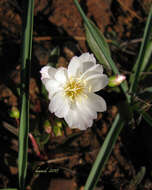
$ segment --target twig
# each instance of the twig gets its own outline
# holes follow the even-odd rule
[[[39,164],[40,166],[45,164],[49,164],[53,163],[62,162],[66,160],[68,160],[79,157],[80,155],[81,157],[81,154],[77,154],[79,155],[67,156],[61,158],[57,158],[46,161],[39,162],[38,166]]]
[[[140,39],[134,39],[126,42],[122,42],[120,45],[120,47],[124,47],[130,45],[131,44],[140,43],[142,40],[142,38],[138,38]]]
[[[120,69],[121,73],[126,74],[124,75],[129,75],[133,73],[131,71],[127,71],[122,69]],[[152,75],[152,72],[141,72],[141,75]]]
[[[2,123],[5,129],[6,129],[16,136],[18,137],[18,129],[10,124],[4,121]]]
[[[129,12],[132,16],[137,18],[141,21],[143,21],[143,18],[136,14],[136,12],[135,12],[125,5],[122,1],[123,0],[117,0],[119,3],[124,9],[125,10]]]
[[[51,41],[53,39],[68,39],[71,37],[63,37],[57,36],[53,37],[49,36],[38,36],[40,37],[35,37],[34,38],[33,37],[34,41],[39,41],[37,42],[42,41]],[[80,41],[84,41],[87,39],[83,36],[73,36],[74,39]]]
[[[34,137],[30,132],[28,135],[29,139],[30,138],[33,148],[34,151],[39,158],[40,156],[40,159],[45,160],[47,159],[46,156],[43,156],[40,151],[39,148],[39,147]],[[12,133],[16,136],[18,137],[18,128],[17,128],[10,124],[4,121],[2,123],[5,129],[6,129]]]

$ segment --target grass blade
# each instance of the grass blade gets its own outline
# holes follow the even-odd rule
[[[144,120],[151,126],[152,126],[152,118],[148,113],[141,111],[139,109],[135,111],[140,112],[138,113],[142,114]]]
[[[116,66],[111,57],[107,51],[106,47],[105,49],[105,44],[100,42],[102,41],[96,30],[95,31],[91,24],[89,20],[85,15],[83,11],[78,2],[78,0],[74,0],[74,2],[80,13],[84,21],[86,27],[95,42],[98,46],[101,52],[102,52],[102,56],[105,61],[110,65],[112,70],[113,70],[114,74],[120,74]],[[128,91],[128,87],[126,81],[122,83],[120,84],[122,85],[120,85],[129,103],[130,99],[130,95],[126,92]]]
[[[111,68],[109,64],[102,53],[102,52],[94,39],[91,34],[90,31],[86,25],[85,23],[86,35],[86,39],[88,44],[90,48],[97,58],[99,62],[100,63],[104,65],[108,70],[111,70]],[[89,19],[89,21],[93,28],[96,32],[97,35],[99,36],[100,42],[101,43],[104,45],[105,49],[109,55],[110,57],[110,52],[109,47],[103,35],[93,22],[92,23]]]
[[[151,126],[152,126],[152,118],[148,113],[144,112],[143,111],[142,115],[145,121]]]
[[[29,120],[29,75],[31,58],[32,46],[33,23],[33,21],[34,1],[35,0],[30,0],[26,1],[22,1],[24,2],[23,24],[22,43],[22,50],[21,55],[22,53],[21,66],[21,109],[20,120],[19,139],[19,152],[18,157],[19,177],[19,190],[23,190],[25,185],[25,181],[27,170],[27,158],[28,140]]]
[[[142,166],[140,170],[137,174],[131,181],[129,185],[129,188],[127,189],[136,189],[139,184],[140,184],[144,177],[146,173],[146,167],[144,166]]]
[[[135,106],[132,106],[132,109],[142,115],[143,119],[151,126],[152,126],[152,119],[151,115],[150,115],[146,112],[143,110],[142,110],[141,106],[137,105],[133,105]]]
[[[135,93],[137,88],[138,83],[141,71],[142,72],[143,72],[147,65],[151,55],[152,51],[152,19],[152,7],[151,7],[147,21],[146,26],[144,31],[143,40],[141,44],[140,50],[139,53],[135,66],[133,68],[132,75],[131,73],[130,80],[131,85],[130,87],[130,91],[131,93]]]
[[[92,168],[86,183],[85,186],[84,190],[93,190],[98,180],[105,165],[112,151],[112,149],[122,128],[124,124],[124,123],[120,118],[120,114],[118,113],[109,132],[108,133],[104,142],[100,150]]]

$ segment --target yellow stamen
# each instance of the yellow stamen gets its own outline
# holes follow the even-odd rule
[[[84,81],[78,79],[74,79],[71,77],[67,84],[66,84],[64,88],[65,96],[69,97],[71,100],[72,101],[74,101],[76,97],[77,97],[81,94],[82,94],[85,87]]]

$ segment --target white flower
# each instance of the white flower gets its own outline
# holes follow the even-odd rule
[[[107,75],[103,74],[103,68],[100,64],[96,64],[96,60],[93,55],[94,54],[85,53],[78,57],[74,55],[69,64],[68,69],[61,67],[57,69],[50,66],[46,66],[42,68],[40,72],[42,77],[41,76],[42,81],[46,88],[49,94],[49,98],[51,101],[49,107],[50,112],[54,113],[57,117],[66,119],[65,120],[68,124],[70,128],[79,128],[80,130],[84,130],[93,125],[93,119],[97,119],[97,112],[102,112],[106,110],[106,103],[103,98],[99,96],[94,93],[104,88],[108,83],[108,79]]]

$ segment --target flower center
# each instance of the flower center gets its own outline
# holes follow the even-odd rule
[[[85,87],[84,81],[80,80],[78,80],[71,78],[65,86],[64,89],[65,95],[71,99],[73,101],[74,101],[76,97],[77,97],[84,92],[83,91],[83,90]]]

